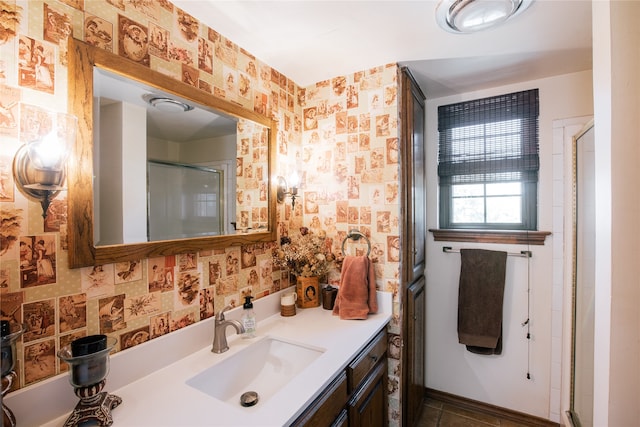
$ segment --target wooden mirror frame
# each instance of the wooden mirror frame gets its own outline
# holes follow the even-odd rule
[[[276,241],[276,190],[272,177],[275,167],[276,145],[276,122],[267,117],[216,97],[199,89],[125,58],[75,39],[69,38],[68,81],[69,111],[78,117],[78,126],[76,144],[72,151],[67,165],[68,211],[68,256],[69,268],[76,268],[169,255],[265,242]],[[96,246],[94,241],[93,162],[93,76],[94,66],[143,83],[163,91],[239,118],[246,119],[269,128],[268,180],[268,227],[266,231],[138,243]]]

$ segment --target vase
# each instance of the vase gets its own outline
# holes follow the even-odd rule
[[[305,277],[296,276],[296,288],[297,298],[296,303],[299,308],[309,308],[318,307],[320,304],[320,298],[319,277],[315,276]]]

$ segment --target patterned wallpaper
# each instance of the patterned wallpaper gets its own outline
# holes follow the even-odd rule
[[[399,396],[400,372],[400,317],[398,288],[400,279],[399,238],[399,128],[397,65],[391,64],[320,82],[300,90],[297,97],[302,113],[302,148],[295,158],[295,167],[302,179],[301,187],[302,203],[296,203],[295,212],[292,216],[290,203],[286,205],[284,219],[288,221],[292,233],[301,224],[315,231],[324,230],[334,239],[333,246],[335,252],[340,250],[348,231],[356,228],[367,237],[371,245],[370,256],[374,262],[378,289],[394,294],[394,315],[390,329],[389,358],[389,396],[391,425],[400,422]],[[350,240],[345,243],[345,252],[350,255],[366,254],[367,244],[361,240]],[[329,278],[330,283],[338,284],[340,277],[337,270]]]
[[[236,228],[241,229],[266,227],[268,223],[268,163],[269,159],[268,152],[268,142],[269,134],[268,130],[262,126],[246,120],[240,120],[237,127],[237,138],[240,142],[237,152],[236,189],[236,199],[228,202],[236,204],[238,208],[236,212]]]
[[[42,220],[40,204],[26,198],[14,185],[11,169],[14,153],[23,142],[20,137],[29,111],[45,118],[55,112],[66,112],[67,88],[67,37],[74,37],[126,57],[227,100],[274,118],[278,123],[276,173],[287,177],[294,171],[301,175],[300,198],[292,212],[290,201],[278,206],[278,235],[294,233],[303,225],[315,230],[324,229],[333,240],[333,249],[338,252],[349,229],[358,229],[370,238],[379,289],[394,293],[394,317],[390,330],[389,402],[392,426],[399,423],[400,334],[399,271],[398,71],[395,63],[319,82],[304,89],[228,39],[165,0],[0,0],[0,134],[3,140],[0,155],[0,288],[2,316],[31,325],[18,347],[18,387],[34,384],[67,369],[55,356],[56,350],[78,337],[102,332],[119,338],[119,351],[209,317],[226,305],[237,305],[248,292],[259,298],[289,285],[287,273],[274,270],[270,255],[277,242],[170,256],[71,270],[66,265],[66,194],[62,191],[49,208],[47,222]],[[347,241],[347,253],[366,253],[366,243]],[[258,221],[264,213],[246,206],[245,215]],[[247,158],[239,170],[262,175],[266,171],[253,171]],[[328,277],[331,284],[340,282],[337,269]],[[263,189],[251,189],[258,198]]]

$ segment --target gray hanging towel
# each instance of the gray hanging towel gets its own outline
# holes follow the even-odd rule
[[[458,312],[458,333],[459,343],[466,345],[468,351],[481,354],[501,354],[502,346],[502,318],[507,252],[478,249],[461,249],[461,267],[459,285]]]

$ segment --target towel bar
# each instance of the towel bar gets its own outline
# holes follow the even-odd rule
[[[532,252],[530,251],[522,251],[519,253],[507,253],[508,256],[523,257],[528,258],[532,257]],[[452,247],[447,246],[443,246],[442,250],[446,253],[460,253],[460,251],[458,250],[453,250]]]
[[[365,239],[368,247],[367,252],[367,256],[369,256],[371,251],[371,244],[368,238],[363,233],[356,229],[352,229],[354,230],[350,230],[345,238],[342,243],[342,253],[344,256],[345,252],[345,245],[347,241],[347,240],[352,239],[356,241],[357,241],[361,238]]]

